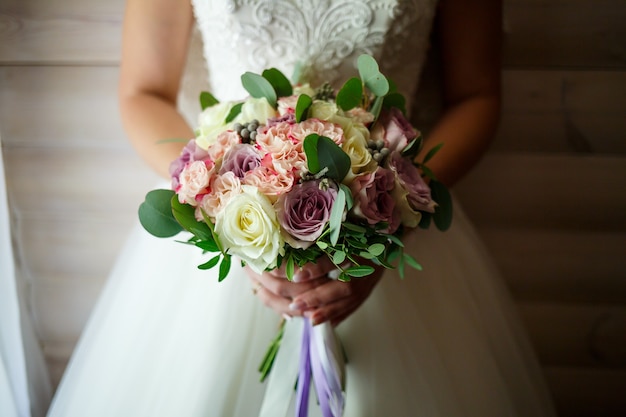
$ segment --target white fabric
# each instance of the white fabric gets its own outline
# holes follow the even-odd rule
[[[258,416],[266,385],[259,382],[258,365],[278,328],[279,318],[252,295],[250,284],[239,266],[234,266],[228,279],[218,284],[216,271],[200,271],[195,267],[206,259],[197,250],[177,242],[151,237],[137,226],[127,243],[71,361],[50,412],[49,417],[107,417],[112,416],[155,417]],[[514,306],[468,220],[457,205],[453,227],[445,233],[419,230],[405,244],[425,269],[402,280],[394,273],[388,272],[362,307],[336,329],[348,355],[345,417],[390,416],[422,416],[445,417],[472,416],[553,416],[553,412],[539,368],[515,314]],[[388,63],[385,70],[408,96],[413,91],[422,64],[435,5],[431,0],[404,2],[342,0],[313,2],[302,0],[196,1],[195,12],[204,40],[212,91],[221,100],[241,98],[239,75],[245,70],[258,72],[269,64],[289,73],[297,63],[337,82],[353,75],[354,57],[366,50]]]

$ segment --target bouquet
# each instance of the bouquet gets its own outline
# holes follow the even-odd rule
[[[220,102],[207,91],[200,95],[202,111],[194,138],[187,143],[180,156],[171,165],[172,190],[152,190],[139,209],[140,221],[147,231],[158,237],[171,237],[186,229],[192,235],[186,242],[210,254],[200,269],[219,268],[218,280],[226,279],[234,256],[258,273],[284,266],[287,277],[292,279],[295,268],[327,256],[337,268],[335,278],[344,281],[361,278],[374,272],[374,265],[397,269],[403,278],[406,265],[421,269],[417,260],[403,250],[402,236],[405,231],[418,227],[428,227],[432,221],[442,231],[450,225],[452,212],[451,196],[425,164],[441,147],[436,145],[420,162],[414,160],[422,148],[423,139],[405,118],[405,99],[380,71],[377,62],[367,54],[358,58],[359,77],[350,78],[337,92],[327,84],[314,88],[306,84],[293,85],[278,69],[267,69],[262,74],[246,73],[240,78],[250,97],[238,102]],[[320,406],[325,416],[339,416],[343,407],[342,354],[330,329],[303,323],[298,385],[298,416],[306,416],[309,380],[312,372]],[[262,379],[278,359],[278,345],[287,346],[282,328],[261,365]]]

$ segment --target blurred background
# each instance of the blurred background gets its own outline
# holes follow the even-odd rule
[[[623,416],[626,411],[626,24],[626,3],[622,0],[504,0],[503,105],[502,125],[491,149],[480,164],[455,190],[494,256],[515,299],[541,363],[559,411],[562,417],[595,416]],[[53,381],[56,385],[115,258],[135,218],[138,205],[157,179],[136,155],[127,142],[119,121],[116,94],[124,0],[1,0],[0,5],[0,126],[22,300],[31,314]],[[433,83],[424,83],[417,118],[426,122],[438,109],[430,100],[437,93]]]

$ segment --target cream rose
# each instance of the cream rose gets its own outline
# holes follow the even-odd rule
[[[278,112],[270,105],[266,98],[248,98],[243,105],[240,114],[236,117],[236,121],[242,123],[249,122],[255,119],[261,123],[265,123],[269,119],[278,116]]]
[[[196,133],[196,145],[203,149],[206,150],[215,142],[218,135],[227,129],[225,122],[225,120],[234,104],[230,102],[224,102],[222,103],[218,103],[205,109],[199,116],[198,123],[199,127]]]
[[[241,194],[234,196],[216,218],[215,229],[225,250],[230,254],[239,257],[257,273],[261,273],[268,268],[272,268],[276,266],[277,257],[284,254],[284,241],[280,233],[280,229],[276,213],[270,201],[255,186],[243,185]]]
[[[344,134],[345,138],[342,147],[343,151],[350,157],[351,163],[351,169],[343,182],[347,184],[350,184],[356,175],[375,169],[375,164],[372,163],[372,157],[368,149],[367,140],[363,134],[363,132],[355,126],[351,126]]]
[[[309,110],[308,117],[328,121],[334,116],[338,114],[338,108],[335,103],[319,100],[315,100],[311,106]]]
[[[311,97],[315,96],[316,93],[314,89],[307,83],[293,87],[293,93],[294,95],[298,95],[305,94]]]

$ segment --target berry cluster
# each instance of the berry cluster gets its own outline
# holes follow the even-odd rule
[[[255,119],[251,121],[246,123],[235,123],[233,126],[233,130],[239,134],[242,139],[242,143],[251,143],[255,142],[257,134],[257,130],[259,126],[259,121]]]
[[[335,99],[335,93],[333,88],[329,83],[325,83],[319,87],[316,91],[316,95],[312,98],[315,100],[319,100],[328,101]]]
[[[372,156],[372,157],[378,164],[382,164],[385,158],[389,155],[390,151],[389,148],[384,147],[384,143],[382,139],[376,141],[372,140],[368,140],[368,150]]]

